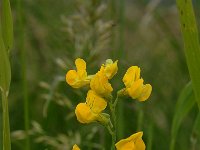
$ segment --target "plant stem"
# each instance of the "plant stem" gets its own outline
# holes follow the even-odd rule
[[[111,150],[115,150],[116,137],[117,131],[116,132],[117,127],[115,126],[117,126],[116,117],[116,108],[118,100],[118,94],[117,97],[114,101],[109,102],[109,105],[111,114],[111,118],[113,122],[113,129],[112,133],[110,133],[112,137],[112,145]]]
[[[9,117],[8,104],[8,100],[6,92],[2,90],[2,102],[3,118],[3,150],[11,150],[11,145],[10,136],[10,132]]]
[[[117,7],[119,11],[118,12],[119,28],[118,32],[117,47],[118,51],[117,52],[117,59],[123,61],[127,60],[126,59],[125,47],[125,31],[124,33],[125,25],[125,1],[123,0],[118,0],[118,4]],[[118,132],[117,134],[118,138],[122,138],[124,135],[124,125],[125,127],[124,120],[125,120],[124,115],[124,103],[120,102],[120,103],[117,108],[116,106],[117,111],[118,119],[119,117],[117,124],[118,130],[117,128]],[[122,71],[119,71],[118,74],[119,76],[123,76]],[[123,68],[125,66],[119,65],[119,68]]]
[[[18,26],[20,34],[19,39],[19,47],[21,50],[21,62],[22,82],[22,86],[24,105],[24,123],[26,135],[25,147],[24,145],[25,150],[30,150],[30,139],[28,134],[29,128],[29,107],[28,90],[27,76],[26,69],[26,52],[24,46],[25,33],[24,32],[24,16],[22,4],[22,0],[18,0],[18,19],[19,17],[18,23],[19,21]]]
[[[199,60],[200,54],[200,50],[199,35],[196,18],[193,7],[193,1],[191,0],[176,0],[177,4],[177,8],[178,8],[181,25],[181,29],[183,37],[185,51],[188,68],[190,75],[192,83],[193,91],[194,89],[195,98],[198,104],[199,109],[200,111],[200,82],[199,78],[200,74],[200,58]]]

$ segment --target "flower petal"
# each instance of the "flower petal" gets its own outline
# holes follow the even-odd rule
[[[147,84],[143,86],[142,94],[141,95],[138,99],[140,101],[144,101],[148,99],[151,94],[152,90],[152,86],[149,84]]]
[[[129,94],[131,98],[136,99],[141,96],[143,88],[143,79],[140,79],[136,81],[131,85],[131,87],[127,89],[128,93]]]
[[[78,58],[75,60],[75,64],[77,69],[77,73],[79,74],[80,78],[86,78],[87,77],[86,66],[86,62],[82,59]]]
[[[86,102],[87,104],[93,112],[98,114],[100,113],[106,108],[107,104],[106,100],[97,95],[94,91],[90,90],[89,90],[87,95]]]
[[[126,87],[130,87],[134,82],[140,78],[140,68],[137,66],[133,66],[129,68],[128,69],[123,78],[123,81]]]
[[[108,78],[109,79],[113,78],[113,76],[117,73],[118,69],[118,68],[117,64],[118,60],[113,63],[113,62],[111,59],[107,59],[106,62],[105,69],[105,73]]]
[[[76,144],[74,145],[72,150],[80,150],[80,149]]]
[[[78,75],[76,71],[74,70],[69,70],[66,75],[66,81],[69,85],[73,87],[75,83],[76,83],[78,79]]]
[[[125,139],[120,140],[119,142],[115,144],[115,145],[117,149],[118,150],[145,150],[145,145],[142,139],[143,132],[138,132]]]
[[[75,111],[76,116],[78,121],[82,123],[90,123],[96,120],[98,115],[98,114],[93,113],[90,108],[86,103],[79,103],[76,108]]]
[[[110,94],[113,90],[112,86],[111,85],[108,81],[108,79],[105,74],[104,69],[105,68],[101,67],[100,72],[99,70],[91,80],[90,85],[91,89],[97,93],[98,94],[102,96],[106,96]]]

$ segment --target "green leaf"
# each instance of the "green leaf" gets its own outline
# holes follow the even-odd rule
[[[200,139],[200,112],[199,112],[196,118],[193,129],[193,134],[192,132],[193,136],[197,139]]]
[[[13,42],[13,23],[11,9],[9,0],[2,0],[2,6],[1,19],[2,33],[4,44],[5,47],[8,52],[12,46]]]
[[[190,140],[191,144],[191,146],[190,146],[192,150],[196,150],[196,148],[200,146],[199,143],[200,145],[200,112],[199,112],[195,120],[192,133],[191,134]]]
[[[176,105],[175,114],[173,120],[171,132],[171,137],[170,150],[174,150],[175,145],[176,141],[177,134],[179,129],[182,122],[185,117],[193,107],[195,104],[195,99],[193,91],[193,88],[191,83],[190,81],[182,91],[179,97]]]
[[[4,92],[8,93],[11,79],[11,71],[9,59],[8,54],[5,48],[4,43],[2,38],[1,29],[0,30],[0,91],[4,91]]]
[[[177,7],[178,7],[181,24],[181,28],[183,36],[185,51],[187,62],[188,67],[189,71],[193,86],[195,96],[198,103],[199,108],[200,110],[200,79],[199,81],[200,73],[200,46],[198,34],[198,30],[194,12],[192,2],[192,0],[177,0]]]

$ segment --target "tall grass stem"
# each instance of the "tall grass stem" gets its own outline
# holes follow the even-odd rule
[[[25,145],[24,149],[26,150],[30,150],[30,138],[28,133],[29,131],[29,106],[28,89],[27,77],[26,66],[27,62],[26,58],[26,54],[24,42],[25,38],[24,25],[24,12],[23,10],[24,8],[22,4],[23,4],[23,2],[22,0],[18,0],[17,8],[18,10],[18,28],[20,33],[19,42],[19,49],[21,50],[21,54],[20,58],[21,62],[21,78],[23,95],[24,107],[24,123],[26,135],[27,136],[25,141]]]
[[[120,60],[124,60],[125,59],[124,56],[125,58],[124,45],[124,16],[125,6],[125,2],[126,1],[122,0],[117,1],[119,2],[118,6],[119,10],[119,31],[118,36],[119,34],[118,41],[119,45],[118,46],[117,58]],[[118,112],[118,119],[117,130],[118,132],[117,137],[121,139],[122,138],[124,137],[124,130],[125,126],[124,121],[125,120],[124,117],[124,103],[121,101],[119,101],[119,104],[117,108]],[[121,74],[123,73],[119,72],[120,75],[123,75]]]
[[[193,7],[193,3],[192,0],[176,0],[180,18],[182,35],[183,35],[184,45],[186,58],[189,71],[192,82],[193,90],[194,90],[195,98],[198,104],[200,110],[200,79],[199,81],[200,73],[200,49],[199,36],[196,19]]]
[[[5,91],[3,91],[2,94],[2,106],[3,110],[2,108],[3,112],[3,150],[11,150],[11,145],[10,136],[10,132],[9,117],[8,104],[8,100],[7,95]]]

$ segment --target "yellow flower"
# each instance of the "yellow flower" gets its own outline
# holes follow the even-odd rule
[[[105,97],[109,95],[113,90],[113,89],[111,85],[108,81],[108,78],[105,73],[105,68],[102,66],[100,70],[100,72],[99,70],[91,80],[90,84],[90,88],[98,94],[102,96],[106,96]]]
[[[79,88],[86,85],[90,83],[90,80],[87,75],[86,68],[86,62],[82,59],[79,58],[75,60],[75,63],[77,70],[78,71],[74,70],[69,70],[66,75],[66,82],[71,86],[74,88]]]
[[[104,66],[104,70],[106,75],[108,78],[109,79],[110,79],[117,73],[118,69],[118,68],[117,64],[118,60],[113,63],[114,62],[110,59],[107,59],[106,62],[106,64],[102,66]]]
[[[115,145],[117,149],[118,150],[145,150],[145,146],[146,147],[142,139],[143,132],[139,132],[137,133],[136,133],[127,138],[128,139],[123,139],[121,140],[117,143]]]
[[[140,78],[140,68],[136,66],[133,66],[129,68],[123,78],[123,81],[126,87],[126,90],[124,91],[128,92],[125,94],[128,94],[131,98],[136,99],[140,101],[144,101],[148,99],[150,95],[152,90],[152,86],[149,84],[145,84],[145,85],[143,84],[144,80]]]
[[[76,108],[75,111],[76,116],[78,121],[82,123],[90,123],[95,121],[99,121],[101,122],[103,118],[102,117],[101,112],[106,108],[107,104],[107,103],[104,99],[97,95],[94,91],[90,90],[89,90],[87,95],[86,102],[87,103],[79,103]]]
[[[72,150],[80,150],[80,149],[76,144],[74,145]]]

